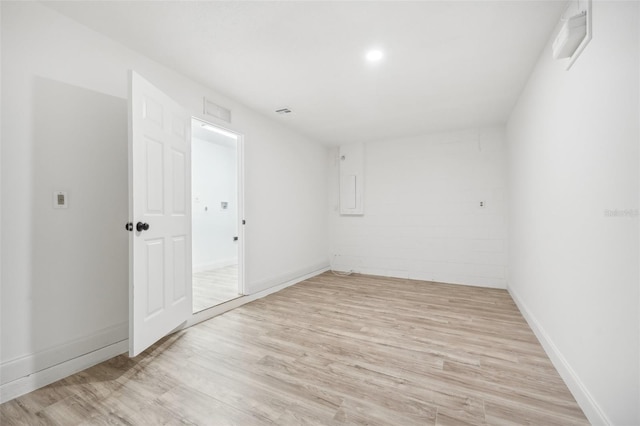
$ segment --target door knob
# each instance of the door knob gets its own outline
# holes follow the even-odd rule
[[[132,231],[133,229],[133,224],[130,222],[128,222],[127,224],[126,222],[125,229],[128,231]]]
[[[136,225],[136,230],[139,232],[145,231],[149,229],[149,224],[147,223],[138,222]]]

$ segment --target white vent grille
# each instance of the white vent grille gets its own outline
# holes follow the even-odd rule
[[[203,110],[204,115],[214,117],[229,123],[231,123],[231,111],[228,109],[218,105],[205,98],[204,99],[204,112]]]

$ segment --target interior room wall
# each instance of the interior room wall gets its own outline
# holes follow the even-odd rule
[[[85,335],[92,335],[94,343],[105,344],[127,332],[128,306],[126,302],[128,293],[128,240],[122,219],[127,217],[127,104],[124,99],[35,76],[32,81],[32,144],[28,161],[33,169],[27,183],[10,185],[2,194],[11,201],[12,190],[27,187],[31,190],[19,193],[30,206],[30,210],[20,223],[21,229],[8,228],[3,244],[8,255],[4,257],[4,272],[11,274],[16,266],[28,267],[29,285],[10,285],[13,277],[5,275],[2,281],[3,348],[22,343],[30,344],[45,355],[32,360],[20,358],[12,360],[2,359],[2,381],[10,381],[30,373],[32,368],[42,369],[50,362],[63,362],[72,352],[57,345],[61,327],[67,329],[69,341],[86,350]],[[54,192],[65,191],[68,205],[66,209],[54,209]],[[28,298],[17,318],[9,316],[15,303],[25,292]],[[28,249],[28,259],[16,259],[13,255],[15,249]],[[12,158],[14,144],[5,143],[5,158]],[[6,107],[7,119],[13,119],[12,108]],[[7,263],[8,258],[21,262],[16,265]],[[8,244],[12,234],[19,240]],[[3,174],[12,167],[3,164]],[[13,211],[8,211],[3,216],[11,218]]]
[[[232,141],[233,145],[192,138],[192,242],[193,272],[199,272],[236,264],[238,260],[238,244],[233,238],[238,235],[237,223],[238,219],[237,184],[237,162],[235,140]],[[228,207],[222,208],[221,202],[226,202]],[[226,141],[231,139],[222,136]]]
[[[203,96],[232,110],[232,124],[220,123],[245,136],[246,292],[253,293],[327,267],[328,240],[326,233],[326,148],[159,64],[35,2],[2,2],[2,171],[2,255],[0,369],[2,384],[127,338],[128,276],[126,189],[127,151],[126,122],[121,115],[128,88],[127,70],[134,69],[184,106],[197,118],[202,119]],[[57,122],[58,109],[71,110],[81,104],[89,110],[75,122]],[[89,125],[81,120],[87,115],[113,125],[102,134],[83,133]],[[67,190],[71,198],[66,211],[52,209],[52,190]],[[49,138],[51,127],[59,133]],[[118,110],[115,124],[113,109]]]
[[[506,153],[504,145],[504,130],[500,127],[460,130],[396,140],[386,140],[364,144],[364,216],[340,216],[339,211],[339,167],[338,150],[334,149],[330,155],[330,226],[332,266],[336,270],[432,281],[502,288],[506,288],[507,246],[506,184]]]
[[[544,50],[508,122],[510,229],[509,289],[592,424],[640,425],[639,400],[639,254],[638,223],[640,114],[639,103],[639,2],[597,2],[593,3],[593,39],[568,72],[563,62],[552,59],[550,41]]]
[[[2,230],[2,175],[0,172],[0,242],[3,239]],[[2,163],[2,140],[1,133],[3,116],[2,113],[2,102],[0,102],[0,166]],[[2,295],[1,291],[2,273],[2,244],[0,244],[0,299]],[[0,99],[2,95],[1,73],[0,69]],[[0,29],[0,48],[2,45],[2,32]],[[0,7],[0,22],[2,22],[2,7]],[[0,314],[0,331],[2,328],[2,317]],[[1,50],[0,52],[0,67],[1,65]]]

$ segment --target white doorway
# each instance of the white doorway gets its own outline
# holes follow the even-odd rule
[[[202,311],[240,297],[243,293],[242,204],[242,139],[240,135],[217,126],[194,118],[192,122],[191,142],[192,168],[192,265],[193,314]]]

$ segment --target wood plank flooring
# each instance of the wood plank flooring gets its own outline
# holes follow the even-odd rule
[[[386,425],[585,425],[586,419],[506,291],[396,279],[360,276],[339,277],[326,273],[165,338],[137,358],[118,357],[0,406],[1,425],[169,425],[186,424],[209,425],[330,425],[353,424]]]
[[[194,273],[192,282],[193,294],[193,312],[195,313],[228,301],[241,296],[238,290],[238,265],[231,265],[225,267]]]

